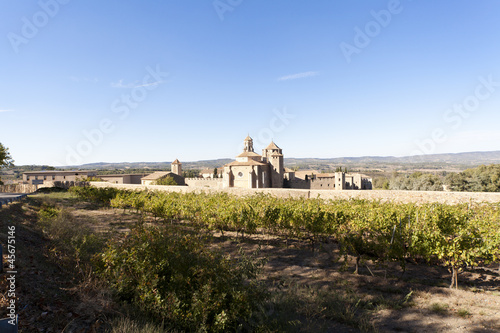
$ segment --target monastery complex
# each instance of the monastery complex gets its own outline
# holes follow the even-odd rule
[[[97,171],[42,171],[24,172],[23,177],[23,183],[32,185],[49,186],[59,186],[63,184],[69,185],[82,179],[99,179],[104,182],[116,184],[127,184],[154,185],[159,181],[168,177],[172,178],[177,185],[184,185],[196,187],[231,188],[255,189],[262,188],[280,188],[330,190],[367,190],[372,189],[372,180],[360,174],[352,174],[343,172],[327,173],[319,173],[313,170],[294,171],[284,166],[284,157],[282,149],[272,142],[262,150],[262,155],[255,152],[252,138],[248,136],[244,139],[244,148],[242,153],[236,156],[236,160],[223,166],[216,171],[209,169],[202,170],[198,178],[183,178],[182,164],[177,158],[171,165],[171,171],[159,171],[148,174],[131,174],[97,175]]]
[[[337,190],[354,189],[363,190],[372,188],[372,182],[370,178],[364,177],[360,174],[348,174],[343,172],[327,173],[328,174],[321,173],[317,174],[305,172],[298,173],[293,170],[284,167],[284,158],[282,150],[272,141],[262,152],[262,156],[254,151],[252,138],[247,136],[244,141],[244,148],[242,153],[237,156],[235,161],[225,165],[223,173],[223,188],[229,188],[233,187],[240,188],[287,188],[310,189],[324,189]]]

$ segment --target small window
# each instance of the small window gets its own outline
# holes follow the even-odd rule
[[[47,178],[48,177],[44,176],[44,180],[47,180]]]
[[[55,175],[53,175],[52,178],[52,180],[55,180]]]
[[[63,179],[66,179],[66,176],[63,176]]]
[[[30,180],[30,176],[27,176],[27,180]]]
[[[238,177],[241,177],[239,178],[243,177],[243,173],[241,172],[239,172],[238,175]]]
[[[38,180],[38,176],[35,176],[35,180]]]

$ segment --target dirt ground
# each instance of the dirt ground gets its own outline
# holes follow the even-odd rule
[[[280,239],[261,242],[251,238],[244,241],[227,240],[220,245],[227,251],[235,255],[239,246],[243,246],[248,252],[255,251],[258,247],[262,256],[269,259],[264,268],[264,280],[311,287],[317,290],[349,290],[365,302],[381,303],[370,312],[371,321],[380,332],[500,332],[500,273],[492,268],[485,268],[469,270],[459,275],[459,290],[448,289],[450,274],[446,268],[419,264],[409,264],[404,275],[398,264],[390,264],[385,267],[378,267],[369,259],[362,266],[358,275],[353,274],[354,260],[350,258],[350,264],[347,270],[343,271],[335,244],[323,244],[319,250],[312,252],[309,243],[297,242],[286,247]],[[399,302],[409,295],[409,305],[399,307],[392,302]],[[339,331],[327,329],[332,332]],[[335,328],[335,323],[330,324]]]
[[[242,237],[231,232],[225,232],[223,236],[215,232],[214,247],[219,247],[229,255],[237,256],[240,248],[249,253],[259,250],[258,256],[267,259],[261,279],[269,285],[269,289],[290,295],[275,304],[287,304],[302,322],[310,322],[301,326],[299,331],[352,332],[364,331],[399,332],[500,332],[500,278],[498,263],[494,266],[467,270],[459,275],[459,290],[449,289],[450,273],[443,267],[409,263],[404,274],[396,263],[378,265],[370,260],[363,261],[358,275],[353,274],[355,261],[348,257],[348,267],[344,270],[343,260],[339,260],[337,246],[333,241],[316,244],[314,250],[307,240],[286,240],[282,237],[257,235]],[[10,224],[19,225],[17,237],[18,247],[17,305],[21,332],[103,332],[112,314],[121,311],[113,305],[110,295],[101,289],[86,284],[85,273],[77,267],[69,268],[54,261],[47,240],[41,237],[36,228],[36,208],[25,203],[15,203],[0,211],[0,241],[4,244],[6,237],[6,226]],[[113,209],[97,209],[87,204],[70,201],[58,201],[59,205],[65,206],[76,219],[100,232],[115,233],[126,232],[138,220],[139,214]],[[6,316],[6,281],[4,275],[0,280],[0,319]],[[345,314],[339,317],[334,313],[335,301],[348,308],[352,316],[346,319]],[[279,310],[267,309],[271,315]],[[149,222],[156,223],[151,217],[145,217]]]

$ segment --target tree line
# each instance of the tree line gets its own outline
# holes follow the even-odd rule
[[[374,177],[373,183],[374,188],[396,190],[437,191],[449,190],[454,191],[483,192],[500,192],[500,164],[493,164],[489,165],[483,165],[456,173],[452,172],[430,173],[416,172],[403,174],[395,172],[390,177],[382,176]]]

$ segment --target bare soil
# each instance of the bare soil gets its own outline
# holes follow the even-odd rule
[[[282,309],[293,311],[290,316],[301,322],[299,331],[352,332],[364,331],[399,332],[500,332],[500,277],[498,265],[467,270],[459,275],[459,290],[449,289],[450,274],[445,267],[409,263],[404,274],[396,262],[379,265],[371,260],[363,261],[358,275],[354,274],[354,259],[349,257],[346,265],[339,256],[336,242],[325,241],[314,246],[307,240],[293,239],[286,240],[282,237],[262,235],[241,236],[233,232],[224,232],[223,236],[216,232],[213,246],[221,249],[229,255],[238,256],[241,247],[247,253],[258,251],[258,256],[267,259],[261,279],[267,283],[271,291],[288,295],[280,304],[295,304],[288,308],[283,305]],[[17,224],[18,273],[16,282],[17,306],[21,332],[104,332],[111,316],[123,310],[114,304],[108,292],[85,277],[87,273],[80,268],[61,265],[55,260],[48,241],[42,236],[37,228],[36,206],[25,203],[17,203],[0,210],[0,241],[5,245],[7,225]],[[57,200],[57,204],[65,206],[75,218],[101,232],[111,235],[126,232],[140,217],[151,223],[157,222],[151,217],[115,209],[104,209],[72,200]],[[0,277],[0,318],[6,317],[6,274]],[[353,314],[351,319],[336,315],[333,303],[328,301],[335,298]],[[281,315],[280,310],[269,308],[269,314]]]

